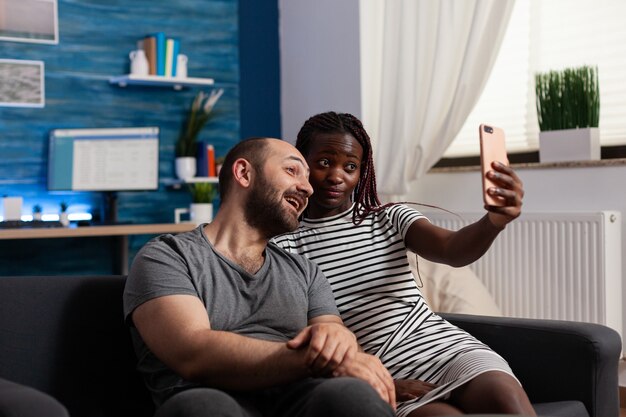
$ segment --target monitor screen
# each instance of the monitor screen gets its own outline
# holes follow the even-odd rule
[[[48,169],[48,189],[52,191],[117,191],[154,190],[158,189],[159,127],[142,127],[137,128],[73,129],[55,129],[50,134]]]

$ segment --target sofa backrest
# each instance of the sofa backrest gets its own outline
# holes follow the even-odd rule
[[[136,361],[128,330],[123,321],[122,298],[125,276],[43,276],[39,277],[0,277],[0,377],[36,388],[53,396],[66,406],[72,417],[152,416],[153,411],[152,402],[135,367]]]

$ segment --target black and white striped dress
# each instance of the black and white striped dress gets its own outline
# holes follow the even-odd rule
[[[365,352],[378,356],[395,379],[416,379],[437,384],[438,388],[417,399],[398,404],[397,416],[404,416],[414,409],[435,399],[446,398],[453,389],[486,371],[499,370],[513,375],[506,361],[485,345],[464,331],[449,323],[431,311],[421,294],[408,265],[404,237],[412,222],[425,216],[413,209],[402,205],[395,205],[379,213],[369,215],[359,226],[352,224],[352,209],[338,215],[322,219],[304,219],[297,231],[274,238],[274,243],[291,252],[302,254],[318,264],[331,284],[337,305],[345,323],[356,335]]]

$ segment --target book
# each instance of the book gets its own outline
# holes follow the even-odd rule
[[[173,39],[172,63],[172,76],[176,76],[177,74],[177,59],[179,54],[180,48],[180,41],[177,39]]]
[[[156,66],[157,62],[156,51],[156,36],[146,36],[143,41],[143,47],[149,66],[149,75],[157,75],[157,70]]]
[[[174,57],[173,53],[174,45],[174,40],[168,37],[165,44],[165,72],[164,76],[171,77],[174,75],[172,73]]]
[[[166,38],[166,47],[165,57],[166,55],[165,64],[165,76],[172,77],[176,76],[177,57],[179,50],[179,40],[172,38]]]
[[[208,176],[211,177],[215,177],[216,175],[215,155],[215,151],[213,145],[208,144],[210,145],[207,145],[208,172]]]
[[[158,32],[152,35],[156,40],[156,75],[165,76],[165,36],[163,32]]]
[[[197,144],[197,153],[196,162],[197,166],[196,172],[196,176],[201,177],[206,177],[209,175],[208,170],[208,159],[207,146],[206,142],[200,141]]]

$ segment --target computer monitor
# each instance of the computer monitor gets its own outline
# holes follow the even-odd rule
[[[115,222],[117,218],[115,203],[115,192],[123,191],[157,190],[159,177],[159,127],[142,127],[136,128],[60,129],[52,130],[49,138],[48,191],[104,191],[105,203],[106,221]]]

